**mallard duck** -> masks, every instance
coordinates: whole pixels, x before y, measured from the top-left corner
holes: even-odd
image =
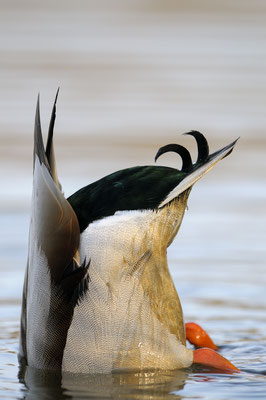
[[[181,170],[160,166],[139,166],[118,171],[82,188],[67,199],[63,195],[57,175],[53,143],[53,135],[56,111],[56,97],[51,117],[46,148],[43,142],[38,98],[35,120],[33,188],[28,257],[23,293],[20,342],[20,358],[29,366],[44,370],[58,370],[79,373],[108,373],[115,370],[172,369],[188,367],[194,362],[225,369],[238,370],[232,364],[213,350],[210,342],[204,342],[211,348],[194,350],[186,347],[186,335],[181,304],[167,265],[167,249],[179,230],[192,186],[218,162],[232,151],[236,141],[210,155],[206,138],[198,131],[187,132],[197,140],[198,158],[194,164],[187,149],[177,144],[170,144],[160,148],[155,157],[155,161],[165,152],[174,151],[182,157],[183,165]],[[197,343],[199,326],[187,324],[187,335],[191,342],[200,346],[203,342]]]

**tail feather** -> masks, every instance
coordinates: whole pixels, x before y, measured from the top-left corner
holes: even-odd
[[[199,154],[197,161],[191,166],[191,170],[187,172],[186,177],[180,181],[177,185],[166,197],[160,204],[159,207],[160,208],[164,206],[194,184],[196,182],[203,176],[209,172],[220,160],[224,158],[231,153],[236,143],[239,138],[223,148],[209,155],[208,152],[208,145],[206,140],[203,135],[195,131],[191,131],[193,132],[187,133],[193,135],[196,139],[198,144]]]
[[[186,135],[190,135],[194,137],[197,143],[198,149],[198,156],[197,163],[203,162],[203,161],[207,160],[207,159],[209,155],[209,148],[208,143],[206,139],[203,134],[198,131],[193,130],[184,134]]]

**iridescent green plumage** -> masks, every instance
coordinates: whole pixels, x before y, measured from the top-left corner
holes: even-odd
[[[80,227],[81,233],[92,221],[112,215],[117,211],[132,210],[156,209],[165,198],[184,178],[187,174],[174,168],[151,166],[139,166],[118,171],[103,178],[79,190],[67,199],[74,210],[80,223]]]
[[[193,165],[189,151],[181,145],[173,144],[166,145],[159,149],[155,157],[155,162],[160,155],[170,151],[174,151],[182,157],[183,165],[181,170],[160,166],[139,166],[117,171],[81,189],[68,198],[68,200],[75,212],[79,221],[81,233],[93,221],[113,215],[116,211],[157,209],[171,201],[188,188],[209,170],[222,158],[230,154],[236,142],[235,141],[217,152],[210,154],[207,141],[203,135],[197,131],[192,131],[185,134],[193,136],[196,139],[198,148],[198,156],[197,160]],[[180,190],[176,189],[180,186]]]

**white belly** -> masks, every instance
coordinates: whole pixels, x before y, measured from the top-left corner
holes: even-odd
[[[143,275],[151,262],[156,251],[156,259],[165,259],[166,266],[166,247],[176,226],[167,218],[163,224],[157,212],[125,212],[93,223],[82,234],[80,249],[81,259],[91,259],[89,270],[90,278],[89,289],[79,305],[75,307],[73,319],[68,334],[63,360],[63,370],[74,372],[95,373],[107,373],[115,369],[126,368],[132,369],[153,368],[171,369],[190,366],[192,362],[192,351],[186,348],[178,339],[158,318],[151,304],[149,296],[142,283]]]

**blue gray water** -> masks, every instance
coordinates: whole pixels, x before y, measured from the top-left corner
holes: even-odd
[[[38,5],[33,1],[0,1],[0,180],[1,184],[0,211],[0,399],[116,398],[139,399],[264,399],[266,395],[266,177],[266,73],[266,5],[264,1],[214,1],[204,0],[183,2],[161,1],[106,1],[46,2]],[[23,382],[19,382],[17,357],[21,293],[26,262],[32,174],[32,137],[34,112],[37,92],[41,91],[43,126],[46,131],[53,97],[57,86],[61,86],[56,127],[56,150],[60,180],[67,195],[90,182],[118,169],[134,165],[152,164],[156,150],[163,144],[177,142],[185,145],[196,155],[193,139],[180,136],[183,131],[198,129],[206,134],[214,151],[241,135],[235,151],[193,188],[181,230],[169,250],[169,264],[182,304],[186,321],[195,321],[205,327],[220,348],[221,353],[243,371],[239,374],[221,374],[216,371],[199,368],[182,371],[96,376],[40,376],[31,370],[27,371]],[[161,157],[160,163],[175,166],[180,165],[175,155]]]

